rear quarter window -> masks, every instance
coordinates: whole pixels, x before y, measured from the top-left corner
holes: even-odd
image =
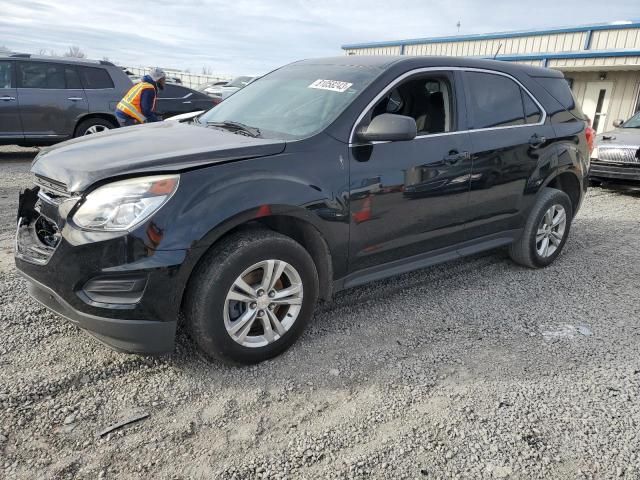
[[[101,68],[87,67],[79,67],[79,72],[84,89],[103,89],[114,88],[114,84],[112,78],[106,70]]]
[[[540,84],[547,92],[567,110],[580,119],[586,119],[586,117],[577,103],[570,88],[569,83],[564,77],[535,77],[534,80]]]

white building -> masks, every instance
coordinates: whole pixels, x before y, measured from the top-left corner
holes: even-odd
[[[640,22],[623,21],[614,23],[550,29],[414,39],[346,45],[342,47],[348,55],[416,55],[459,56],[490,58],[557,69],[563,72],[569,81],[576,98],[582,105],[583,110],[593,121],[593,125],[599,133],[611,129],[615,120],[628,118],[640,108]]]

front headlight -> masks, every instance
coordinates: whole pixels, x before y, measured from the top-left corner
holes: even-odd
[[[135,178],[114,182],[101,187],[88,194],[84,202],[73,216],[74,223],[82,228],[101,231],[126,231],[145,221],[168,201],[177,189],[179,181],[179,175],[160,175]]]
[[[598,146],[594,147],[590,155],[590,158],[593,159],[597,160],[598,159],[599,151]]]

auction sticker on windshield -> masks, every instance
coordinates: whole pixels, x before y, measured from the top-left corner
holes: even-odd
[[[353,84],[347,82],[332,80],[327,80],[319,79],[310,84],[308,88],[320,89],[324,90],[328,90],[342,93],[349,89]]]

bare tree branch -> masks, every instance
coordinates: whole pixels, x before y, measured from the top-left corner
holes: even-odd
[[[82,58],[86,58],[86,54],[77,46],[73,45],[69,47],[68,51],[64,53],[64,56],[67,57]]]

